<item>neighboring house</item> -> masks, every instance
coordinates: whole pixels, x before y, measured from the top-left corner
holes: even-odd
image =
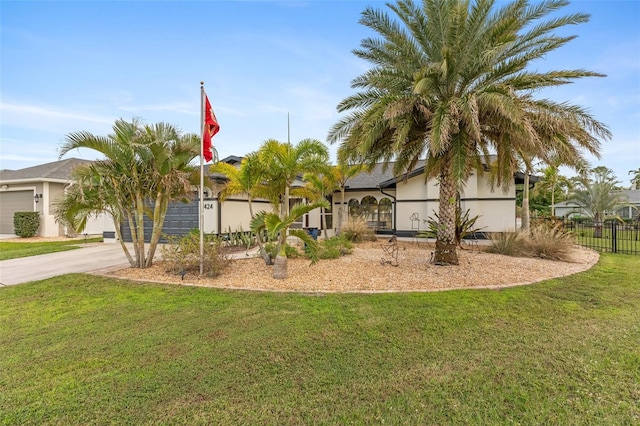
[[[606,212],[615,214],[624,219],[634,218],[638,218],[640,214],[640,189],[627,189],[614,192],[619,193],[628,205],[620,208],[613,212]],[[569,200],[554,204],[556,216],[570,218],[576,216],[591,217],[590,213],[583,209],[576,201]]]
[[[72,158],[17,170],[0,170],[0,234],[14,234],[14,227],[13,223],[14,213],[20,211],[37,211],[41,214],[38,235],[46,237],[64,236],[66,232],[64,228],[55,222],[53,204],[58,198],[63,196],[65,188],[71,181],[71,172],[75,167],[89,163],[91,161]],[[102,234],[105,226],[103,217],[89,221],[85,232],[91,234]]]

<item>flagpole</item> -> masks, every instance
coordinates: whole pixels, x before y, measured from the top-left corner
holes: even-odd
[[[199,210],[200,250],[200,275],[203,276],[204,262],[204,234],[203,230],[204,224],[204,202],[203,204],[204,193],[203,189],[204,185],[204,145],[203,141],[204,135],[204,82],[201,80],[201,106],[200,110],[201,112],[200,121],[201,127],[200,150],[200,176],[199,199]]]

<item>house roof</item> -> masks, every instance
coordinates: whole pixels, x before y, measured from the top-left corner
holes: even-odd
[[[243,157],[231,155],[229,156],[228,156],[218,161],[228,163],[233,165],[237,163],[241,163],[241,162],[244,157]]]
[[[75,158],[70,158],[58,161],[16,170],[10,170],[6,169],[0,171],[0,182],[11,181],[35,180],[48,181],[67,181],[71,179],[71,174],[72,170],[79,166],[91,163],[92,161]]]
[[[395,187],[396,184],[406,179],[421,175],[425,172],[424,160],[420,160],[412,171],[398,176],[394,175],[392,170],[393,164],[389,163],[385,171],[383,163],[377,163],[370,172],[363,172],[355,176],[347,181],[347,187],[351,190],[359,190],[385,188]],[[524,174],[518,171],[514,176],[515,183],[520,184],[524,183]],[[539,176],[530,175],[530,185],[540,180]]]
[[[625,190],[616,191],[614,192],[620,194],[627,199],[624,200],[630,204],[640,205],[640,190],[636,189],[623,189]],[[571,200],[567,200],[552,205],[557,208],[570,207],[575,207],[579,205],[576,202]]]
[[[640,189],[626,189],[619,192],[623,195],[627,197],[627,202],[631,204],[640,204]]]
[[[402,182],[405,179],[414,177],[423,174],[425,170],[424,160],[419,160],[415,168],[410,172],[397,176],[393,172],[393,163],[378,163],[369,171],[364,171],[349,179],[346,183],[347,191],[378,190],[380,188],[387,188],[394,187],[398,182]],[[243,157],[231,155],[219,161],[231,164],[240,163]],[[515,183],[519,184],[523,183],[524,174],[519,172],[514,174]],[[530,184],[537,182],[540,178],[536,176],[530,175]],[[490,161],[496,157],[491,156]]]

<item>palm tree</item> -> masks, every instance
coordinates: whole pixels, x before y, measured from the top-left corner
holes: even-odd
[[[253,200],[255,196],[260,194],[261,190],[264,192],[265,171],[258,159],[257,153],[253,152],[246,155],[242,160],[240,167],[237,168],[227,163],[219,162],[211,166],[209,172],[223,174],[228,180],[219,195],[220,202],[224,202],[229,196],[240,194],[246,194],[248,199],[248,205],[251,218],[254,219],[253,204]],[[271,258],[264,247],[261,233],[257,233],[256,237],[260,252],[267,265],[272,264]]]
[[[590,16],[580,13],[540,20],[568,3],[563,0],[554,0],[533,4],[523,0],[496,7],[494,0],[477,0],[471,5],[465,0],[424,0],[419,7],[412,0],[402,0],[388,6],[399,20],[391,19],[388,14],[369,7],[362,14],[360,22],[381,35],[380,39],[366,38],[353,54],[372,63],[374,67],[352,81],[352,87],[363,90],[343,100],[337,107],[340,112],[353,111],[333,126],[329,134],[329,142],[340,142],[353,162],[369,164],[395,161],[393,171],[399,175],[413,169],[421,158],[426,158],[426,178],[436,178],[439,184],[439,216],[442,223],[438,230],[434,261],[439,264],[458,264],[455,246],[456,189],[476,170],[480,170],[490,154],[496,154],[496,184],[506,188],[513,184],[518,152],[543,159],[550,151],[578,155],[581,148],[597,157],[600,145],[599,139],[611,136],[607,128],[579,106],[532,97],[536,90],[569,83],[578,78],[603,75],[583,70],[531,71],[528,65],[572,40],[572,36],[560,37],[553,32],[565,26],[587,22]]]
[[[344,218],[345,218],[345,193],[348,181],[352,178],[360,173],[363,169],[362,165],[356,164],[350,164],[347,159],[342,158],[343,154],[339,151],[338,156],[338,164],[332,167],[331,171],[341,193],[341,201],[338,210],[338,217],[336,229],[336,235],[340,235]]]
[[[135,118],[130,122],[120,119],[115,122],[112,135],[97,136],[85,131],[69,133],[60,148],[60,158],[72,149],[85,148],[96,150],[106,158],[79,172],[78,191],[74,196],[76,200],[92,204],[80,204],[74,207],[71,198],[65,205],[69,212],[60,211],[60,216],[76,221],[74,227],[82,226],[82,217],[90,212],[105,211],[113,217],[117,229],[126,219],[131,230],[135,256],[135,260],[129,256],[126,246],[121,242],[133,267],[143,268],[151,266],[162,230],[169,202],[186,198],[193,183],[198,182],[199,170],[190,163],[200,152],[199,138],[193,134],[183,135],[173,126],[161,122],[153,126],[143,125],[140,119]],[[145,254],[144,217],[151,219],[153,226],[148,253]]]
[[[310,204],[299,204],[293,207],[288,214],[284,217],[274,212],[268,212],[262,211],[256,214],[253,218],[250,225],[252,232],[258,234],[266,230],[270,238],[278,241],[277,250],[276,261],[273,268],[273,279],[286,279],[288,276],[288,267],[286,251],[286,241],[287,235],[292,235],[302,240],[313,262],[317,262],[317,254],[318,248],[317,241],[303,230],[299,229],[290,229],[292,224],[305,214],[317,208],[327,208],[329,205],[326,199],[322,199],[318,201]]]
[[[594,237],[599,238],[602,236],[602,228],[604,220],[609,216],[615,216],[615,211],[622,207],[629,206],[625,196],[619,192],[618,184],[620,183],[614,175],[612,170],[602,166],[590,169],[590,174],[577,179],[577,187],[572,194],[569,199],[584,210],[587,214],[593,218],[595,228]]]
[[[154,200],[150,216],[152,223],[152,232],[145,267],[151,266],[160,239],[169,204],[172,201],[183,199],[200,181],[200,169],[192,164],[192,160],[200,154],[200,138],[195,134],[182,135],[175,126],[165,123],[157,123],[156,125],[144,125],[144,135],[139,152],[141,162],[144,166],[144,175],[149,198]]]
[[[334,168],[328,168],[323,174],[307,173],[302,177],[305,182],[304,192],[298,193],[313,202],[325,199],[335,191],[339,186],[335,179],[333,172]],[[325,207],[320,207],[321,221],[325,239],[329,238],[328,235]]]
[[[539,170],[542,175],[542,179],[536,183],[534,190],[538,193],[543,192],[548,192],[550,196],[551,209],[550,213],[552,217],[556,217],[554,204],[556,203],[556,194],[565,194],[573,188],[570,180],[564,176],[560,174],[558,165],[550,164]]]
[[[285,279],[287,274],[287,259],[285,249],[287,231],[290,225],[289,221],[293,215],[290,214],[290,197],[293,183],[306,173],[321,173],[327,169],[329,157],[328,148],[319,141],[314,139],[305,139],[294,145],[288,142],[283,143],[273,139],[269,139],[263,143],[257,152],[258,161],[260,162],[265,173],[264,180],[267,184],[262,191],[262,196],[270,200],[274,206],[274,214],[278,215],[283,225],[277,227],[279,236],[277,254],[274,264],[273,277],[277,279]],[[298,215],[294,220],[300,219]]]
[[[637,169],[628,171],[628,174],[633,176],[631,180],[631,183],[634,188],[638,190],[640,189],[640,168]]]
[[[78,167],[72,171],[72,183],[67,186],[63,197],[53,203],[56,222],[63,224],[76,232],[82,232],[85,228],[88,219],[103,213],[107,214],[113,221],[116,234],[123,250],[131,266],[137,266],[136,261],[131,255],[125,243],[121,233],[121,227],[126,219],[124,206],[127,202],[127,195],[119,184],[119,175],[113,171],[114,163],[107,161],[96,161],[87,165]]]

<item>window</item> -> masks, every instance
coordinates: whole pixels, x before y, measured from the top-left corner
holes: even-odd
[[[377,223],[374,223],[378,221],[378,203],[375,197],[371,196],[367,196],[362,199],[361,204],[361,210],[364,220],[368,222],[372,227],[377,227]]]
[[[378,208],[379,214],[379,228],[384,229],[388,229],[392,228],[391,221],[392,223],[392,201],[388,198],[385,197],[380,200]]]
[[[361,209],[360,204],[358,200],[354,198],[353,198],[348,201],[348,205],[349,219],[353,218],[358,217],[361,215]]]

